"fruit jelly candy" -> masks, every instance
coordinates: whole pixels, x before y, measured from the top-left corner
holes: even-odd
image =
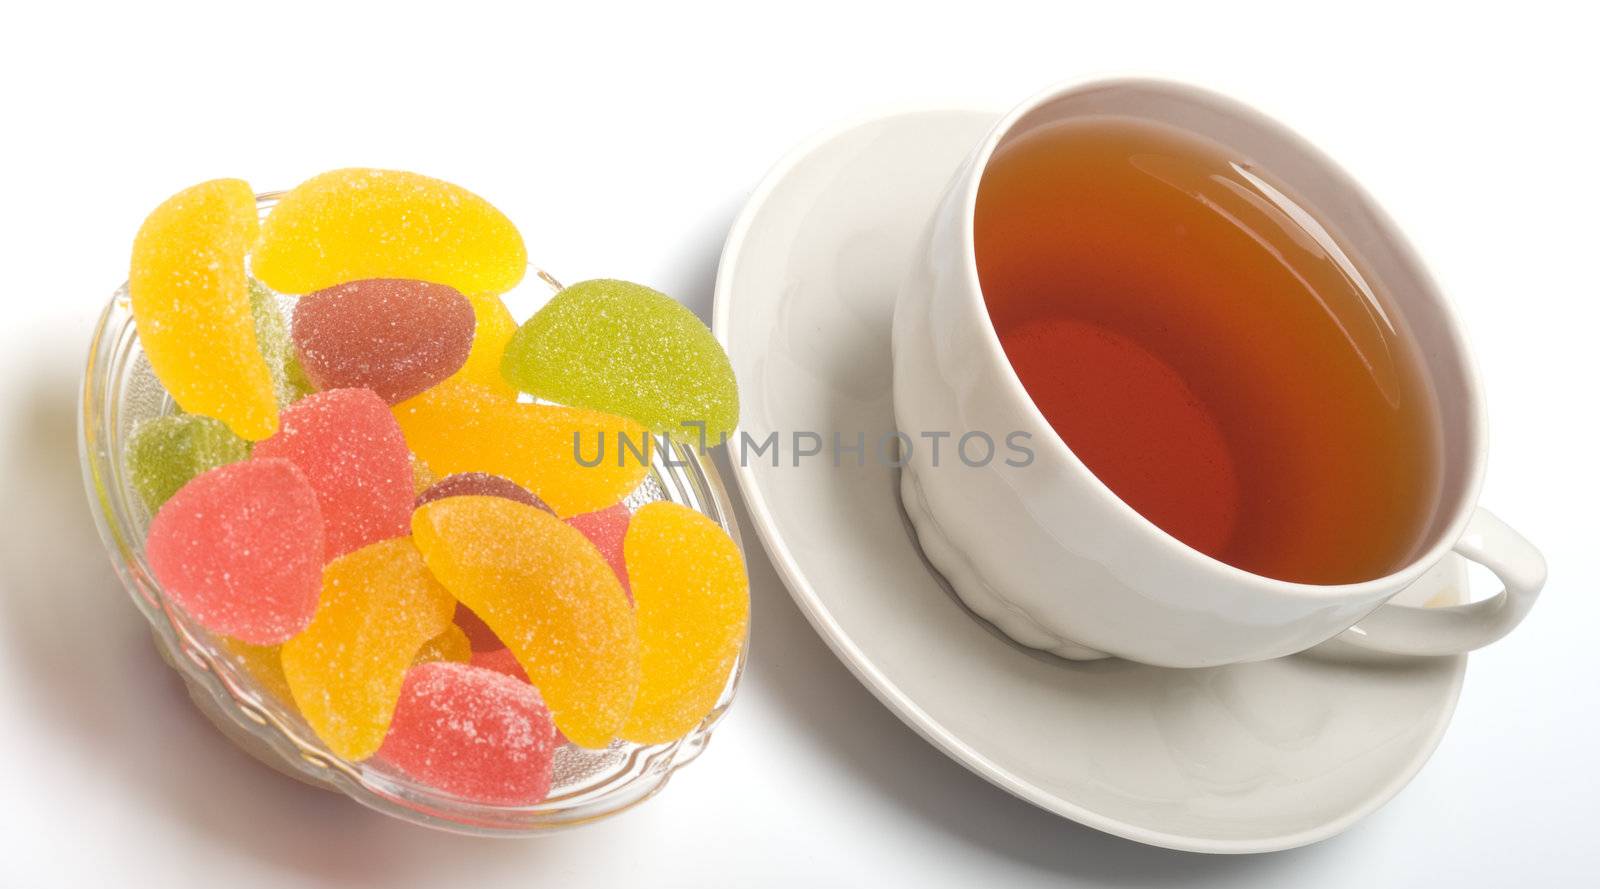
[[[532,805],[543,800],[550,790],[556,740],[550,714],[534,687],[498,673],[466,664],[438,662],[416,666],[407,673],[390,732],[379,751],[379,757],[416,781],[471,801],[502,805]]]
[[[291,462],[279,459],[254,459],[218,467],[195,477],[164,504],[150,523],[146,541],[146,557],[156,580],[175,603],[208,630],[261,646],[280,643],[307,627],[316,608],[321,588],[323,523],[316,494],[303,473]]]
[[[308,377],[319,388],[370,388],[391,405],[411,397],[449,377],[464,365],[474,338],[474,317],[471,303],[451,286],[420,281],[397,279],[365,279],[336,285],[301,297],[294,308],[291,330],[295,350]]]
[[[222,648],[230,654],[245,672],[267,696],[294,710],[293,696],[283,672],[280,645],[262,646],[223,636],[220,641]]]
[[[455,185],[415,173],[351,167],[317,175],[286,193],[261,225],[260,235],[251,253],[251,270],[260,280],[282,293],[305,294],[350,281],[371,278],[401,278],[442,283],[465,293],[504,293],[516,285],[527,271],[527,253],[521,236],[509,219],[482,198]]]
[[[125,452],[126,465],[133,485],[148,509],[155,510],[193,477],[212,468],[242,460],[249,456],[249,446],[218,420],[194,414],[177,414],[153,419],[140,424],[132,433]]]
[[[574,516],[567,520],[569,524],[578,529],[601,553],[613,570],[631,602],[632,598],[624,556],[623,544],[631,515],[626,505],[620,503],[599,511]]]
[[[412,473],[412,486],[414,494],[419,495],[434,484],[436,479],[431,470],[424,461],[412,454],[410,457]]]
[[[437,481],[416,498],[415,505],[420,506],[436,500],[454,496],[500,496],[553,513],[549,507],[535,495],[508,479],[487,473],[468,472],[453,474]]]
[[[714,521],[691,509],[665,501],[646,504],[632,518],[624,545],[638,619],[642,676],[639,694],[620,736],[639,743],[659,743],[682,737],[704,719],[717,702],[740,653],[747,632],[749,616],[748,579],[738,546]]]
[[[501,375],[501,364],[506,346],[517,329],[517,322],[500,297],[494,294],[468,295],[475,317],[475,330],[470,351],[465,363],[451,378],[473,382],[488,388],[507,401],[517,400],[517,390]]]
[[[704,423],[706,445],[715,445],[736,426],[738,415],[737,388],[729,359],[708,328],[687,308],[665,295],[644,286],[616,280],[592,280],[566,287],[521,326],[506,348],[501,370],[508,381],[523,391],[557,403],[600,410],[626,417],[685,442],[699,442],[700,430],[685,423]]]
[[[241,437],[255,442],[276,431],[278,407],[270,369],[257,344],[247,285],[244,257],[259,228],[255,199],[248,184],[238,179],[219,179],[196,185],[171,197],[150,214],[137,233],[132,250],[128,287],[139,340],[156,376],[185,412],[215,417]]]
[[[471,656],[470,661],[473,665],[498,672],[524,682],[529,682],[527,675],[510,650],[504,647],[495,650],[474,652]]]
[[[505,650],[505,643],[477,615],[464,605],[458,604],[455,616],[455,624],[462,628],[469,640],[474,652],[483,652]]]
[[[259,349],[267,363],[280,409],[315,391],[317,387],[308,379],[295,353],[276,295],[259,282],[251,280],[249,284],[250,305]]]
[[[283,411],[281,431],[254,447],[254,457],[282,457],[294,462],[305,474],[317,494],[325,523],[326,558],[330,560],[378,540],[406,535],[413,501],[413,473],[410,455],[401,432],[384,401],[368,389],[334,389],[308,396]]]
[[[470,662],[475,666],[501,673],[521,682],[529,682],[527,675],[512,653],[503,647],[496,650],[476,652],[473,654]],[[555,733],[555,745],[559,747],[567,743],[566,737],[557,729]]]
[[[426,642],[417,652],[413,660],[413,664],[444,660],[463,663],[471,660],[473,652],[470,640],[464,630],[452,622],[443,632]]]
[[[442,499],[417,509],[412,520],[414,538],[437,579],[502,639],[550,707],[558,727],[572,741],[584,747],[603,748],[616,736],[632,705],[639,681],[638,640],[633,612],[609,566],[579,532],[542,510],[499,497],[467,496]]]
[[[405,675],[422,645],[448,628],[454,611],[454,599],[432,576],[411,539],[402,537],[379,541],[333,560],[323,570],[321,602],[308,628],[282,645],[283,669],[299,709],[311,727],[336,755],[352,760],[365,759],[377,750],[387,732]]]
[[[619,439],[624,437],[638,450],[646,449],[647,432],[635,422],[585,409],[526,403],[508,403],[483,386],[463,381],[449,381],[394,407],[394,413],[412,450],[440,474],[482,472],[502,476],[534,493],[559,515],[566,516],[601,509],[619,501],[642,481],[650,468],[633,453],[619,450]],[[585,467],[574,444],[576,435],[583,460],[599,460],[597,465]]]

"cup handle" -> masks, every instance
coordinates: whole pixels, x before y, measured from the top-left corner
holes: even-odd
[[[1526,539],[1485,508],[1477,508],[1454,551],[1461,556],[1489,568],[1505,586],[1500,593],[1488,599],[1457,606],[1427,608],[1385,604],[1336,638],[1362,648],[1404,655],[1434,656],[1459,654],[1488,645],[1509,633],[1529,613],[1547,578],[1547,565],[1541,553]]]

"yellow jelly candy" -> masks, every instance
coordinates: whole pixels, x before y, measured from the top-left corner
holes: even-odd
[[[437,579],[501,638],[551,710],[555,724],[570,741],[584,747],[603,748],[618,734],[632,706],[640,680],[639,651],[634,612],[608,563],[580,532],[543,510],[501,497],[461,496],[436,500],[417,509],[413,516],[413,537]]]
[[[412,476],[413,493],[419,495],[433,485],[437,480],[430,467],[413,453],[410,457]]]
[[[501,365],[506,346],[518,329],[516,321],[499,296],[491,294],[468,297],[475,315],[474,338],[465,364],[449,379],[473,382],[488,388],[508,401],[515,401],[519,392],[501,374]]]
[[[221,646],[234,657],[247,675],[255,681],[263,691],[289,708],[294,709],[293,697],[284,674],[281,659],[281,645],[257,645],[229,637],[221,637]]]
[[[406,674],[422,644],[444,632],[452,620],[456,603],[447,590],[433,578],[411,538],[401,537],[376,542],[337,558],[324,567],[321,599],[309,627],[282,645],[282,666],[295,701],[308,723],[336,755],[353,760],[365,759],[378,749],[388,729]]]
[[[637,699],[620,736],[639,743],[661,743],[682,737],[703,720],[716,704],[742,649],[749,622],[748,579],[739,549],[722,528],[699,512],[665,501],[647,504],[633,516],[622,544],[637,614],[640,639],[641,683]]]
[[[352,281],[377,278],[421,280],[450,286],[464,293],[503,293],[518,284],[527,269],[527,256],[522,237],[508,218],[482,198],[450,183],[413,173],[352,167],[315,176],[285,194],[266,219],[251,255],[252,274],[281,293],[304,294]]]
[[[155,374],[184,411],[219,419],[241,438],[258,442],[277,430],[278,404],[271,371],[258,346],[244,260],[259,227],[255,200],[249,185],[240,179],[220,179],[199,184],[170,197],[146,218],[134,241],[129,276],[131,305],[140,341]]]
[[[453,623],[440,634],[424,643],[413,659],[413,665],[431,662],[446,661],[465,663],[471,661],[472,651],[470,640],[462,628]]]
[[[481,472],[501,476],[533,492],[562,517],[600,510],[621,500],[645,478],[649,468],[639,454],[651,446],[645,429],[633,421],[589,410],[548,405],[508,402],[484,386],[462,381],[446,382],[392,408],[411,450],[440,478],[463,472]]]

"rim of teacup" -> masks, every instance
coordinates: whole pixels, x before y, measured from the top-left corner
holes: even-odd
[[[1284,124],[1241,101],[1204,88],[1158,78],[1124,77],[1058,83],[1039,91],[1004,114],[974,150],[951,187],[960,189],[959,243],[968,299],[978,299],[986,358],[1003,366],[1004,396],[1018,404],[1041,433],[1034,438],[1043,447],[1042,459],[1054,459],[1092,481],[1090,488],[1113,511],[1147,532],[1154,542],[1197,570],[1208,571],[1263,594],[1283,594],[1346,600],[1370,598],[1376,603],[1409,585],[1450,552],[1465,532],[1480,492],[1486,461],[1487,422],[1482,388],[1466,337],[1458,318],[1415,251],[1393,220],[1354,178],[1326,154]],[[1418,288],[1400,313],[1411,317],[1416,303],[1431,311],[1449,346],[1447,355],[1424,354],[1431,390],[1440,395],[1433,368],[1453,362],[1464,402],[1465,456],[1457,470],[1459,480],[1453,502],[1441,502],[1439,510],[1450,510],[1449,522],[1435,522],[1435,539],[1400,567],[1379,577],[1345,584],[1314,584],[1283,580],[1245,570],[1204,553],[1177,539],[1127,504],[1080,459],[1051,426],[1026,389],[1006,355],[983,300],[976,259],[974,215],[982,178],[996,150],[1027,116],[1066,96],[1129,89],[1152,91],[1227,114],[1255,131],[1267,133],[1317,168],[1353,200],[1382,233],[1396,260],[1409,270]],[[1440,479],[1441,492],[1451,487],[1448,479]]]

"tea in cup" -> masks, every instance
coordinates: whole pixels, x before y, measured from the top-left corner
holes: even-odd
[[[901,435],[972,430],[1031,443],[1032,460],[937,464],[933,448],[910,449],[901,494],[926,554],[970,607],[1021,643],[1071,657],[1119,656],[1166,666],[1202,666],[1283,656],[1336,636],[1390,652],[1445,655],[1485,645],[1519,623],[1543,585],[1544,562],[1532,546],[1475,503],[1483,464],[1483,401],[1454,316],[1392,224],[1342,171],[1283,127],[1230,100],[1185,86],[1125,80],[1049,91],[1008,114],[973,152],[942,199],[897,303],[894,331],[895,411]],[[1507,590],[1483,603],[1418,610],[1384,604],[1453,550],[1491,567]]]

